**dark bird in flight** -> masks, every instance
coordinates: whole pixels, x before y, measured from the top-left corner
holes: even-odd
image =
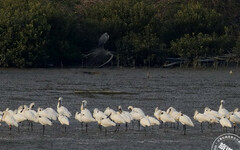
[[[94,65],[98,65],[99,69],[100,68],[102,67],[111,61],[114,55],[109,51],[104,48],[105,43],[108,41],[109,37],[108,33],[104,33],[104,35],[103,33],[99,39],[98,45],[97,48],[92,50],[89,54],[85,55],[85,56],[89,58],[89,60],[90,64]]]

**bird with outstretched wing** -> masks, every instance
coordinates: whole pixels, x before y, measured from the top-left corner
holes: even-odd
[[[107,64],[108,63],[112,60],[114,55],[113,54],[113,53],[109,51],[104,48],[105,43],[108,41],[109,37],[108,33],[107,32],[103,34],[102,34],[100,38],[99,39],[98,45],[96,49],[90,50],[92,51],[88,54],[84,56],[88,58],[88,64],[91,65],[98,66],[100,68]]]

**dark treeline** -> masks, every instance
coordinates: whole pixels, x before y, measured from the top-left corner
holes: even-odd
[[[86,63],[85,55],[97,46],[98,40],[102,33],[107,32],[110,36],[109,40],[104,47],[113,52],[115,56],[111,64],[115,66],[162,66],[166,57],[179,57],[190,60],[193,65],[195,60],[204,57],[210,57],[229,53],[233,53],[240,56],[240,0],[16,0],[0,0],[0,67],[47,67],[50,63],[54,66],[67,65],[81,65]]]

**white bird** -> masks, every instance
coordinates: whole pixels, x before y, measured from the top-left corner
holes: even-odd
[[[131,112],[125,111],[123,110],[121,106],[118,106],[118,108],[119,112],[125,114],[127,116],[129,116],[127,117],[131,120],[133,120],[133,118],[131,114],[129,113]]]
[[[59,115],[63,115],[68,117],[69,119],[72,115],[68,110],[66,107],[62,106],[62,102],[63,98],[61,97],[59,97],[57,107],[57,111]]]
[[[87,133],[88,123],[89,123],[97,121],[93,118],[93,117],[90,111],[86,108],[87,102],[86,100],[83,100],[81,106],[81,111],[80,116],[82,123],[85,123],[86,125],[86,131]]]
[[[180,112],[179,115],[179,122],[183,125],[184,135],[186,135],[186,125],[189,126],[194,127],[194,125],[191,119],[186,115]]]
[[[134,106],[129,106],[128,109],[134,111],[138,113],[142,116],[142,119],[145,115],[145,114],[141,108],[133,107]]]
[[[240,119],[236,114],[235,116],[234,112],[230,112],[228,116],[229,122],[230,120],[233,124],[234,130],[234,132],[235,134],[236,124],[240,124]]]
[[[105,129],[105,137],[107,133],[107,127],[116,126],[116,123],[115,123],[108,118],[112,115],[111,114],[106,118],[101,118],[98,122],[98,124],[104,127]]]
[[[82,122],[81,117],[81,113],[80,112],[76,112],[75,115],[75,119],[79,121],[81,124]]]
[[[167,132],[166,127],[168,122],[169,123],[175,123],[176,122],[174,118],[170,115],[164,111],[160,110],[159,120],[161,120],[164,124],[164,132]]]
[[[204,113],[203,114],[208,116],[210,119],[209,123],[211,124],[215,123],[219,123],[219,121],[218,117],[216,117],[210,113],[209,112],[210,108],[209,110],[207,107],[204,109]],[[219,114],[219,116],[220,116],[220,115]]]
[[[80,113],[80,117],[82,122],[86,124],[86,131],[87,133],[88,123],[95,122],[96,121],[92,116],[91,114],[91,116],[88,114]]]
[[[114,110],[109,107],[107,107],[104,112],[104,114],[108,116],[113,112],[115,112],[115,110]]]
[[[225,127],[226,129],[226,133],[227,131],[227,127],[231,128],[232,126],[231,122],[224,116],[220,119],[220,123],[223,128]]]
[[[76,112],[75,115],[75,119],[79,121],[81,123],[81,127],[83,130],[83,125],[82,116],[80,112]]]
[[[33,101],[29,106],[29,111],[31,111],[37,118],[37,112],[34,110],[33,109],[35,105],[35,103]]]
[[[14,115],[13,116],[17,123],[21,123],[26,120],[28,119],[21,113],[16,110]],[[19,126],[18,127],[18,131],[20,131]]]
[[[145,118],[145,115],[143,111],[139,108],[133,107],[134,106],[130,106],[129,105],[128,110],[132,111],[130,113],[133,119],[138,121],[138,124],[140,130],[140,121],[144,116]]]
[[[43,135],[45,131],[45,126],[47,125],[52,126],[52,122],[46,117],[40,116],[39,114],[38,118],[38,122],[43,126]]]
[[[6,124],[8,124],[10,131],[11,133],[12,126],[18,127],[18,123],[17,122],[14,118],[8,111],[4,111],[3,114],[2,120],[6,122]]]
[[[70,125],[69,124],[69,121],[67,117],[65,115],[61,114],[59,114],[58,119],[62,126],[63,125],[64,125],[65,131],[66,133],[66,126]]]
[[[24,114],[18,113],[16,110],[16,112],[13,116],[15,120],[19,123],[24,121],[28,119],[23,115]]]
[[[38,120],[37,117],[34,113],[33,111],[29,110],[29,109],[25,104],[22,112],[23,114],[27,119],[28,120],[34,122],[36,122],[37,124]]]
[[[230,113],[229,112],[228,110],[224,108],[223,103],[225,103],[224,99],[223,101],[222,99],[221,102],[219,103],[221,103],[219,107],[219,110],[218,111],[222,118],[224,115],[224,117],[228,117],[226,116]]]
[[[178,111],[177,112],[175,108],[171,107],[169,107],[166,112],[170,115],[176,120],[174,121],[179,121],[177,120],[179,112]]]
[[[140,120],[140,124],[144,127],[148,127],[152,125],[151,124],[148,118],[149,117],[144,116],[146,117],[144,117]]]
[[[15,120],[19,123],[21,123],[26,120],[28,119],[24,116],[23,111],[23,106],[21,106],[23,105],[19,106],[17,110],[15,110],[15,114],[13,116]],[[21,131],[19,129],[19,125],[18,127],[18,131]]]
[[[43,110],[43,109],[39,107],[37,110],[37,114],[39,114],[36,116],[40,117],[38,116],[43,117],[50,119],[52,118],[51,113],[50,114],[47,110]]]
[[[6,110],[4,111],[7,111],[10,115],[14,116],[12,115],[15,115],[15,112],[14,111],[9,109],[10,108],[6,108]]]
[[[166,112],[174,118],[174,119],[177,123],[177,130],[179,127],[179,122],[178,118],[180,118],[178,116],[179,112],[174,108],[173,107],[169,107]]]
[[[81,105],[81,109],[79,110],[81,110],[81,114],[88,115],[88,116],[92,116],[91,112],[86,108],[85,108],[87,104],[87,101],[85,100],[83,100]]]
[[[57,120],[58,116],[58,114],[53,108],[49,107],[43,110],[46,111],[50,114],[50,118],[49,119],[53,120]]]
[[[200,124],[201,122],[201,132],[203,132],[203,123],[206,122],[210,122],[210,119],[207,115],[200,113],[196,110],[193,117],[196,121],[197,120]]]
[[[145,133],[146,136],[146,127],[152,126],[151,125],[150,121],[147,116],[143,117],[140,121],[140,124],[144,127]]]
[[[174,118],[170,115],[164,111],[161,111],[160,109],[160,115],[159,119],[165,124],[165,130],[164,130],[166,133],[166,123],[175,123],[176,122]]]
[[[237,107],[234,111],[234,114],[240,118],[240,111],[239,113],[238,109]]]
[[[154,111],[154,116],[159,120],[160,120],[160,116],[161,110],[160,111],[158,107],[156,107]]]
[[[216,117],[220,119],[221,118],[221,114],[220,116],[219,112],[213,110],[208,107],[205,107],[204,112],[204,114],[214,115],[212,116]]]
[[[96,121],[100,121],[102,118],[106,118],[108,116],[106,114],[101,111],[97,108],[96,107],[93,111],[93,117],[94,117]]]
[[[150,122],[150,124],[151,126],[156,125],[160,125],[160,122],[155,118],[148,115],[146,116]]]
[[[125,122],[126,129],[126,131],[128,127],[128,123],[131,123],[132,119],[133,119],[130,113],[126,111],[123,111],[121,106],[118,106],[118,110],[120,110],[118,112],[124,120],[126,123]]]
[[[23,109],[24,109],[23,105],[20,105],[17,110],[17,113],[22,113]]]
[[[24,109],[23,109],[22,113],[24,116],[29,122],[29,126],[31,126],[31,130],[33,130],[33,122],[37,123],[38,121],[36,114],[35,116],[32,110],[31,112],[26,105],[24,105]]]
[[[99,123],[102,118],[105,119],[103,118],[107,118],[106,114],[105,114],[97,108],[96,107],[93,111],[93,116],[98,123],[99,125],[99,129],[101,132],[101,125]]]
[[[120,124],[125,124],[126,123],[122,116],[118,113],[115,111],[111,109],[109,110],[111,111],[110,116],[111,120],[113,120],[116,124],[116,128],[115,132],[119,130]]]

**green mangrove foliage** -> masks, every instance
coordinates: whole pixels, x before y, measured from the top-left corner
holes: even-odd
[[[159,66],[163,64],[166,57],[177,57],[186,58],[193,62],[201,57],[209,57],[218,55],[222,55],[229,52],[239,54],[240,14],[240,4],[238,0],[227,1],[215,0],[163,0],[159,1],[151,0],[71,0],[67,1],[63,0],[0,0],[0,67],[45,67],[49,65],[57,66],[64,65],[80,65],[84,64],[86,60],[85,55],[97,46],[98,39],[102,33],[108,32],[110,37],[104,48],[114,52],[114,58],[111,64],[125,66]]]
[[[51,27],[48,23],[46,15],[51,14],[52,9],[50,5],[40,1],[35,0],[31,1],[23,0],[18,1],[10,0],[4,1],[6,0],[1,0],[0,3],[0,62],[0,66],[5,67],[11,66],[20,67],[32,66],[41,62],[47,57],[44,49],[47,42],[46,40]]]

